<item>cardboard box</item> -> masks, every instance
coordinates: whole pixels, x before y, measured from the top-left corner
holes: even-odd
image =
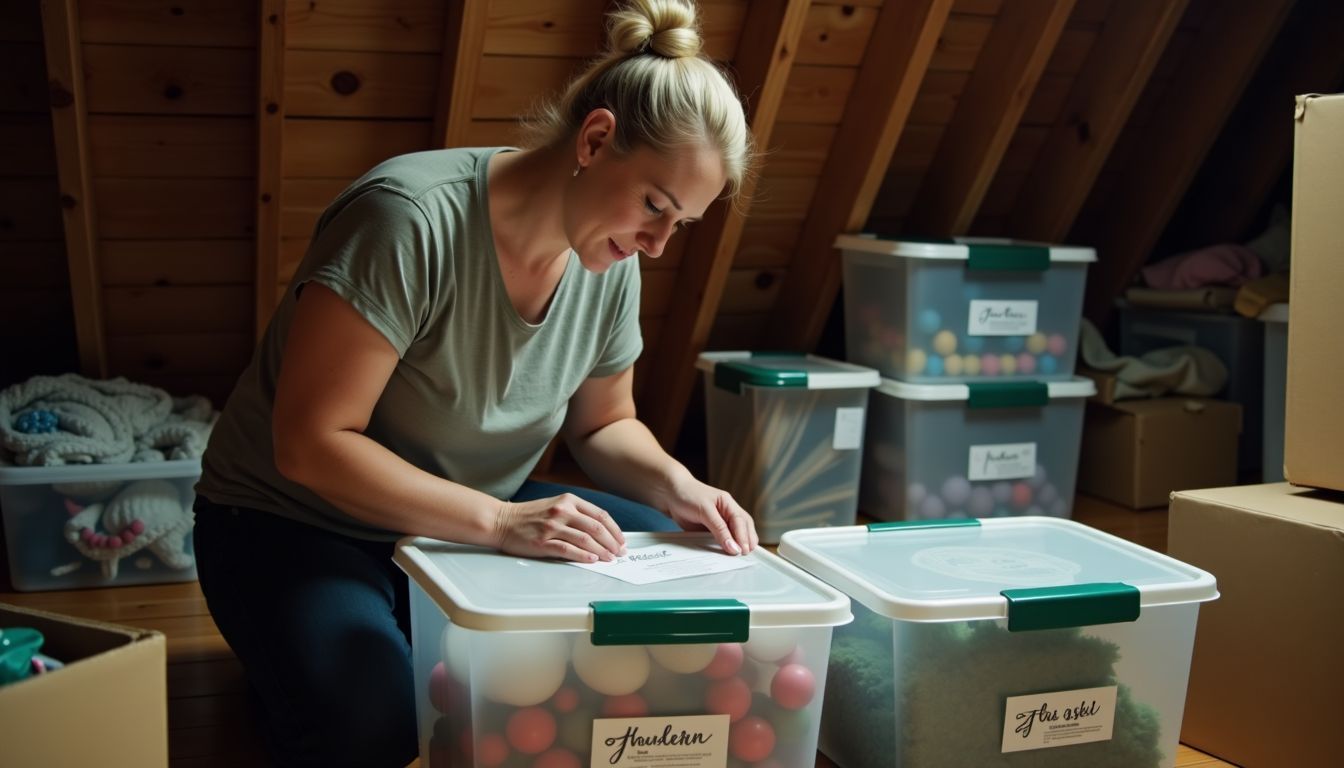
[[[1181,737],[1183,742],[1246,768],[1337,765],[1344,752],[1344,729],[1340,729],[1340,691],[1344,689],[1344,613],[1339,609],[1340,588],[1344,583],[1344,495],[1275,484],[1181,492],[1173,496],[1169,516],[1169,555],[1215,574],[1222,597],[1201,607]]]
[[[1344,491],[1344,448],[1338,437],[1344,433],[1344,411],[1339,402],[1339,382],[1344,380],[1344,357],[1340,353],[1338,314],[1344,273],[1344,216],[1339,215],[1344,202],[1344,95],[1298,97],[1293,175],[1292,258],[1284,459],[1286,479],[1295,484]]]
[[[1110,404],[1088,403],[1085,420],[1077,484],[1077,490],[1136,509],[1165,506],[1172,491],[1235,484],[1237,477],[1237,441],[1241,426],[1241,407],[1235,403],[1212,399],[1175,397],[1144,400],[1126,400]]]
[[[43,653],[67,664],[63,668],[0,687],[0,763],[7,768],[44,768],[91,765],[119,768],[152,768],[168,766],[166,667],[165,639],[161,633],[69,617],[0,603],[0,628],[22,626],[38,629],[44,636]]]

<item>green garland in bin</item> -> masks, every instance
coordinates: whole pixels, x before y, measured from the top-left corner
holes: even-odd
[[[1031,766],[1035,768],[1155,768],[1161,764],[1159,717],[1155,710],[1134,700],[1127,686],[1119,685],[1112,740],[1011,753],[1002,753],[1003,703],[1008,696],[1115,685],[1116,644],[1069,629],[1011,633],[988,621],[972,623],[920,624],[901,634],[904,682],[900,695],[904,716],[900,724],[902,765],[917,768],[961,768],[965,766]],[[860,766],[895,765],[895,728],[874,727],[880,723],[896,723],[891,621],[866,611],[833,645],[826,696],[826,721],[839,741],[862,748]]]
[[[896,744],[895,731],[892,725],[895,721],[895,700],[892,646],[892,621],[854,604],[855,620],[849,625],[838,628],[833,636],[823,702],[822,743],[843,744],[855,758],[852,768],[868,768],[893,765]]]
[[[1127,686],[1119,685],[1112,740],[1010,753],[1001,753],[1005,698],[1037,691],[1046,692],[1116,685],[1114,667],[1120,648],[1107,640],[1083,635],[1078,628],[1011,633],[988,620],[971,624],[923,624],[908,633],[905,696],[904,747],[908,765],[932,768],[963,766],[1031,766],[1035,768],[1155,768],[1161,764],[1158,715],[1152,708],[1135,702]]]

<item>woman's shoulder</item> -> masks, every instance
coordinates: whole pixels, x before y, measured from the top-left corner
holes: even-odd
[[[501,148],[491,147],[468,147],[421,151],[392,157],[377,165],[357,181],[353,186],[367,188],[378,187],[398,192],[410,198],[417,199],[434,189],[456,184],[472,184],[477,180],[480,165]]]

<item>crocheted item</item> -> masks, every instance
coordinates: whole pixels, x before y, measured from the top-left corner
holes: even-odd
[[[174,400],[166,391],[124,379],[92,380],[73,374],[58,376],[37,376],[0,391],[0,447],[6,450],[2,457],[20,466],[118,462],[197,458],[203,453],[215,415],[208,401],[198,396]],[[47,423],[54,418],[54,429],[34,432],[32,428]],[[28,416],[35,413],[49,414],[45,417]]]
[[[162,480],[144,480],[130,483],[106,503],[95,503],[83,507],[68,498],[65,503],[71,517],[65,525],[64,536],[83,556],[101,563],[104,578],[110,581],[117,577],[119,561],[147,548],[171,569],[186,569],[194,565],[194,556],[186,552],[186,540],[193,527],[194,513],[184,506],[177,489],[172,483]]]

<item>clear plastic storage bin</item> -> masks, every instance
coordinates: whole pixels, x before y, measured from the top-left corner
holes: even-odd
[[[1287,303],[1276,303],[1266,308],[1257,318],[1264,324],[1263,441],[1262,483],[1283,482],[1287,363],[1287,349],[1289,310]]]
[[[873,369],[813,356],[741,352],[705,352],[696,363],[705,375],[709,483],[729,492],[753,516],[762,541],[774,544],[787,529],[855,523],[868,390],[881,380]]]
[[[763,549],[752,552],[748,568],[638,585],[558,561],[522,559],[482,548],[423,539],[404,539],[397,547],[395,560],[410,577],[413,663],[422,765],[539,768],[618,764],[610,758],[624,746],[622,765],[712,765],[714,753],[729,764],[813,768],[832,627],[850,621],[849,600],[843,594]],[[658,553],[649,547],[677,545],[703,550],[705,557],[725,557],[707,534],[626,533],[630,550]]]
[[[1069,382],[1012,382],[924,385],[884,379],[871,397],[859,506],[867,514],[879,520],[906,520],[1016,516],[1021,515],[1071,517],[1086,399],[1096,393],[1093,381],[1078,376]]]
[[[852,596],[855,622],[837,629],[833,639],[820,738],[820,749],[845,768],[944,768],[1022,766],[1053,768],[1171,768],[1176,758],[1199,605],[1218,596],[1214,576],[1166,556],[1068,520],[1026,517],[934,523],[876,523],[871,526],[790,532],[782,539],[780,554]]]
[[[199,459],[156,462],[31,467],[0,466],[0,512],[3,516],[11,580],[16,591],[35,591],[187,581],[197,578],[192,544],[194,487],[201,471]]]
[[[930,383],[1003,379],[1069,379],[1073,376],[1087,267],[1096,258],[1094,249],[969,238],[941,241],[882,240],[869,236],[840,235],[834,246],[843,251],[844,311],[848,360],[877,369],[884,376],[913,382]]]

